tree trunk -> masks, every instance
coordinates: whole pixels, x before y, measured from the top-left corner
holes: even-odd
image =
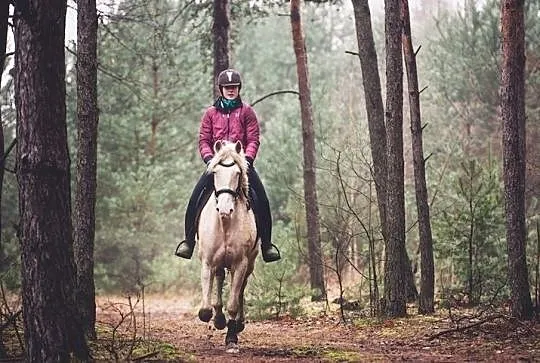
[[[526,132],[525,119],[525,41],[524,18],[524,0],[505,0],[501,1],[502,57],[500,94],[501,98],[501,116],[503,132],[503,169],[506,222],[506,231],[508,258],[508,281],[511,295],[510,310],[512,316],[521,319],[529,319],[533,317],[533,310],[530,292],[526,254],[525,189],[526,149],[525,136]]]
[[[2,76],[5,64],[8,25],[9,13],[9,1],[0,2],[0,86],[2,83]],[[1,112],[0,115],[0,155],[2,159],[0,167],[0,210],[2,210],[2,194],[4,175],[4,162],[6,158],[4,140],[4,133]],[[0,238],[0,274],[4,274],[7,264],[4,258],[6,258],[2,242],[2,238]],[[3,333],[0,329],[0,360],[7,356],[5,347],[3,341]],[[2,229],[2,218],[0,213],[0,232]]]
[[[386,131],[384,119],[384,110],[378,66],[377,55],[373,37],[368,0],[352,0],[354,10],[357,38],[362,74],[364,92],[365,98],[373,167],[373,176],[375,184],[382,233],[383,237],[387,235],[386,228],[386,179],[387,175],[386,152]]]
[[[75,200],[74,237],[74,248],[77,271],[77,282],[76,295],[77,303],[81,317],[82,326],[86,335],[91,338],[96,338],[95,326],[96,314],[94,276],[94,261],[95,215],[96,193],[98,115],[97,94],[97,39],[98,19],[96,9],[96,0],[78,0],[77,38],[77,106],[78,128],[77,179]]]
[[[402,39],[408,83],[411,124],[412,146],[414,170],[416,202],[418,219],[421,259],[421,287],[418,310],[420,314],[429,314],[434,313],[434,269],[433,246],[427,188],[425,173],[425,163],[423,150],[422,127],[421,123],[420,96],[418,84],[418,78],[416,62],[416,55],[413,50],[410,23],[408,0],[401,0],[401,15],[403,22],[403,32]]]
[[[387,95],[386,108],[387,146],[387,165],[388,169],[387,186],[387,210],[392,212],[387,213],[387,222],[388,234],[386,243],[385,276],[385,312],[387,316],[396,317],[402,317],[406,315],[406,286],[403,282],[407,277],[406,273],[405,226],[404,187],[403,129],[403,72],[401,42],[402,25],[400,19],[400,13],[399,0],[385,0],[385,18]]]
[[[230,23],[229,19],[230,7],[228,0],[214,0],[213,5],[213,17],[214,21],[212,29],[213,36],[214,56],[214,80],[216,80],[220,72],[228,68],[229,68],[229,39]],[[213,93],[215,99],[220,95],[219,89],[215,81],[213,84]]]
[[[15,95],[17,114],[17,179],[19,186],[19,206],[20,222],[22,294],[26,360],[30,362],[67,362],[73,354],[80,359],[88,359],[88,350],[75,303],[75,265],[73,257],[73,243],[70,198],[70,163],[67,140],[64,37],[65,33],[66,1],[31,0],[17,3],[15,25],[15,56],[16,78]]]
[[[5,65],[6,52],[7,36],[9,13],[9,1],[0,2],[0,86],[2,83],[2,76]],[[2,193],[4,177],[4,164],[6,156],[5,154],[4,135],[2,116],[0,112],[0,154],[2,158],[0,170],[0,210],[2,210]],[[5,265],[4,261],[5,257],[2,242],[2,238],[0,238],[0,272],[4,272]],[[2,218],[0,213],[0,232],[2,229]]]
[[[302,27],[300,12],[300,0],[291,0],[291,22],[293,43],[296,59],[302,123],[303,150],[304,162],[304,195],[306,207],[306,213],[310,279],[312,294],[312,300],[319,300],[325,298],[326,292],[324,277],[323,260],[321,248],[320,226],[316,182],[315,136],[313,122],[311,98],[309,81],[307,57]]]
[[[387,189],[386,185],[387,171],[387,158],[386,129],[384,119],[384,112],[376,51],[374,43],[370,17],[370,10],[367,0],[352,0],[354,9],[359,56],[361,64],[364,92],[365,97],[373,167],[373,176],[375,183],[381,228],[384,241],[387,241],[387,206]],[[405,255],[407,269],[405,277],[407,301],[415,301],[418,294],[416,288],[409,258]]]

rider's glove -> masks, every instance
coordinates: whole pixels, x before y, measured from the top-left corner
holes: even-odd
[[[205,163],[208,167],[208,165],[210,162],[212,158],[212,156],[207,156],[204,160]]]
[[[245,157],[245,158],[248,164],[248,167],[252,167],[253,165],[254,159],[248,156]]]

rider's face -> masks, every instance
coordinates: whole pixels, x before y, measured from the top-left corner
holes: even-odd
[[[223,96],[224,98],[232,100],[237,98],[239,93],[239,86],[235,85],[231,85],[229,86],[223,86]]]

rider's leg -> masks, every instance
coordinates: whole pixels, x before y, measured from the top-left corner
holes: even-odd
[[[212,175],[205,172],[200,178],[193,191],[188,204],[185,216],[185,221],[184,225],[185,231],[185,240],[181,241],[178,245],[175,252],[176,256],[188,259],[192,256],[195,244],[195,238],[197,226],[197,217],[203,204],[207,199],[207,194],[211,193],[213,180]]]
[[[248,176],[250,187],[250,198],[253,204],[258,233],[261,239],[261,247],[263,260],[266,262],[271,262],[279,260],[281,258],[280,253],[276,246],[271,243],[272,225],[271,213],[267,196],[263,185],[257,173],[253,167],[249,167]]]

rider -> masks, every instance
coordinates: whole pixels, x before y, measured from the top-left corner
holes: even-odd
[[[221,94],[212,106],[207,109],[201,120],[199,135],[199,151],[202,158],[207,165],[213,156],[213,146],[216,140],[222,140],[234,142],[241,141],[245,151],[245,156],[249,166],[248,174],[250,198],[254,211],[258,233],[261,239],[261,246],[263,261],[268,262],[278,261],[281,257],[279,251],[276,246],[271,243],[271,235],[272,223],[268,199],[262,183],[253,165],[259,148],[259,123],[255,112],[251,106],[241,100],[239,93],[242,85],[241,74],[233,69],[228,69],[221,72],[218,76],[217,83]],[[193,253],[195,242],[197,215],[213,190],[213,175],[205,172],[196,185],[190,198],[185,216],[185,239],[177,246],[175,254],[179,257],[190,259]]]

